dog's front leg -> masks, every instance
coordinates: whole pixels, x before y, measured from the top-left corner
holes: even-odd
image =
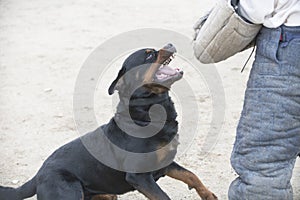
[[[185,183],[189,186],[190,190],[191,188],[195,188],[200,197],[204,200],[216,200],[218,199],[215,194],[214,194],[206,188],[197,176],[193,173],[177,164],[178,163],[174,162],[166,168],[166,175],[173,178],[181,181]]]
[[[151,173],[141,173],[137,174],[131,173],[127,173],[126,176],[126,181],[136,189],[143,194],[148,198],[151,200],[170,200],[170,199],[167,195],[158,185],[155,181]]]

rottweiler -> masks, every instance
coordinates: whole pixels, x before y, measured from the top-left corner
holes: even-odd
[[[87,134],[68,143],[61,147],[48,157],[34,177],[29,181],[18,188],[0,187],[0,200],[18,200],[30,197],[37,194],[37,200],[116,200],[118,195],[131,191],[137,190],[152,200],[167,200],[171,198],[162,190],[156,182],[161,177],[168,176],[186,183],[190,189],[194,188],[202,199],[209,200],[217,200],[216,196],[204,186],[197,176],[173,161],[176,153],[178,132],[177,113],[168,92],[172,84],[183,77],[182,70],[172,68],[168,65],[171,61],[176,51],[174,45],[168,44],[159,50],[148,48],[138,50],[126,58],[116,78],[112,83],[108,91],[110,95],[118,91],[120,100],[113,118],[106,124]],[[128,152],[142,154],[154,152],[154,160],[146,160],[135,161],[132,157],[128,162],[126,156],[120,159],[120,155],[109,148],[101,148],[108,143]],[[148,127],[151,125],[154,129],[150,131],[145,130],[128,134],[125,129],[131,131],[131,127]],[[115,161],[119,167],[110,166],[110,164],[101,162],[101,156],[108,156],[110,160]],[[95,150],[99,149],[98,155],[91,151],[85,141],[91,141]],[[100,141],[99,136],[105,136],[109,142]],[[155,131],[155,126],[160,129],[151,135],[151,131]],[[134,168],[126,169],[126,163]],[[153,105],[159,105],[158,109],[153,109]],[[149,166],[153,166],[152,170],[146,167]],[[151,123],[157,119],[158,123]],[[164,114],[161,110],[165,110]]]

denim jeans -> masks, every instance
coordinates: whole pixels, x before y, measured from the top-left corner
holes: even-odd
[[[237,129],[236,139],[231,157],[231,162],[232,166],[239,176],[231,183],[228,195],[230,200],[293,200],[293,194],[292,187],[290,182],[296,158],[300,151],[300,27],[292,27],[280,26],[282,27],[272,29],[263,27],[257,37],[257,48],[255,58],[247,85],[243,109]]]

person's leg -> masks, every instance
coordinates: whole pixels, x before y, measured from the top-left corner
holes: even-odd
[[[300,151],[300,38],[291,40],[287,36],[288,42],[279,42],[281,32],[285,33],[290,32],[300,36],[300,27],[289,28],[285,27],[274,29],[263,28],[258,36],[256,57],[250,75],[245,95],[244,106],[237,130],[236,139],[231,157],[231,164],[239,176],[230,186],[228,195],[230,200],[293,200],[293,194],[290,181],[294,165],[296,158]]]

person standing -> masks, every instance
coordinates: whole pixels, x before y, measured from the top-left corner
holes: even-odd
[[[231,157],[231,163],[238,176],[231,184],[229,188],[228,195],[229,200],[293,200],[293,193],[291,182],[292,173],[297,156],[300,152],[300,0],[266,0],[262,1],[252,0],[239,0],[238,13],[251,23],[263,25],[256,38],[256,44],[257,48],[255,58],[247,85],[243,108],[237,129],[236,138]]]

